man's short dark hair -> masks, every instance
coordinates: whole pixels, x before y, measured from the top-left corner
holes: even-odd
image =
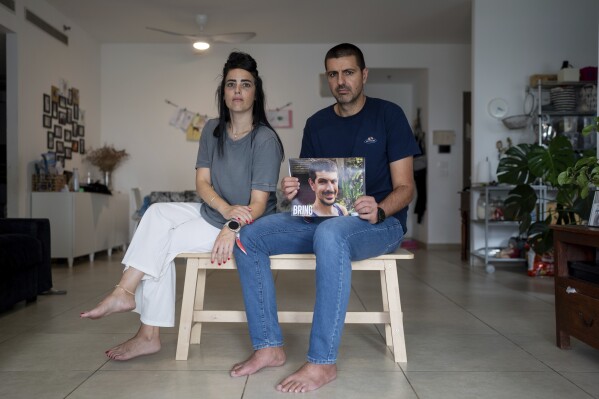
[[[313,181],[315,181],[317,172],[338,172],[337,164],[333,161],[329,159],[318,159],[310,163],[308,171],[309,178]]]
[[[325,70],[327,60],[333,58],[339,58],[349,56],[355,56],[357,63],[361,70],[364,70],[366,66],[363,54],[361,50],[356,46],[352,44],[348,43],[343,43],[335,46],[328,51],[325,57]]]

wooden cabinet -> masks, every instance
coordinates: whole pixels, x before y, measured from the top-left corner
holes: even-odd
[[[32,218],[46,218],[50,220],[51,232],[51,258],[67,258],[69,267],[72,267],[74,257],[89,255],[92,262],[95,252],[106,250],[111,254],[113,248],[127,245],[129,234],[129,199],[127,194],[117,193],[110,195],[94,193],[72,192],[32,192],[31,214]]]
[[[562,226],[552,225],[554,237],[556,275],[555,280],[556,334],[557,346],[563,349],[570,349],[570,335],[594,347],[599,349],[599,283],[574,277],[569,268],[569,262],[576,261],[596,261],[599,244],[599,228],[594,228],[583,226]]]

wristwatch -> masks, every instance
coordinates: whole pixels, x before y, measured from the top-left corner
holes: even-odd
[[[386,219],[386,215],[384,210],[380,207],[377,207],[377,220],[376,224],[378,224],[382,222]]]
[[[225,226],[230,230],[235,233],[237,233],[240,231],[241,225],[238,221],[234,220],[229,220],[223,225]]]

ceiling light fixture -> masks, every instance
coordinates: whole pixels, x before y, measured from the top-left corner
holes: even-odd
[[[204,51],[202,50],[207,50],[210,46],[210,44],[204,41],[197,41],[193,43],[193,47],[197,50]]]

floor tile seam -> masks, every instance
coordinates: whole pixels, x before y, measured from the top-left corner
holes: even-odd
[[[522,374],[526,373],[530,374],[533,373],[546,374],[544,373],[556,374],[567,381],[572,385],[580,390],[589,396],[589,398],[596,398],[593,394],[589,392],[585,389],[574,382],[566,376],[550,367],[547,368],[550,369],[545,371],[539,370],[526,370],[490,371],[484,370],[462,371],[453,370],[443,371],[428,370],[424,371],[416,370],[409,370],[405,371],[406,377],[409,381],[409,374],[414,373],[419,373],[423,374],[432,373],[448,373],[446,374],[458,373],[463,374],[461,373],[467,372],[471,374]]]
[[[535,356],[509,337],[504,334],[500,331],[483,320],[475,314],[469,310],[462,306],[454,300],[427,282],[417,277],[415,278],[426,286],[430,287],[432,289],[440,295],[445,298],[456,306],[464,311],[486,326],[491,330],[496,332],[498,336],[500,336],[522,351],[536,361],[553,371],[557,373],[557,371],[540,359]],[[408,271],[406,272],[413,274],[412,272]]]

